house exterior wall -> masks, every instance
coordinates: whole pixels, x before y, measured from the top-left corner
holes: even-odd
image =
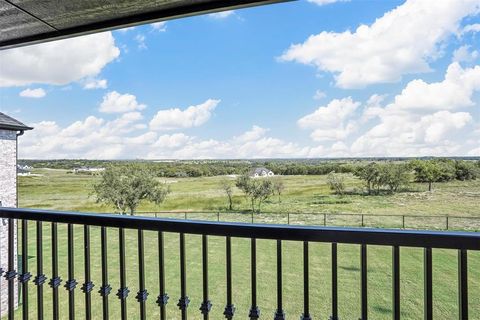
[[[1,205],[5,207],[17,207],[17,172],[16,168],[17,162],[17,140],[16,131],[4,130],[0,129],[0,197]],[[4,271],[8,271],[8,226],[7,219],[0,219],[0,268]],[[0,278],[0,317],[4,316],[8,311],[8,283],[3,274]],[[15,288],[15,304],[17,307],[18,301],[18,289]],[[16,223],[15,225],[15,249],[17,244]],[[17,253],[15,250],[15,261],[17,261]],[[14,281],[16,287],[19,281]]]

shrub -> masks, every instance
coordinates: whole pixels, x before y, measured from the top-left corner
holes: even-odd
[[[480,168],[473,163],[474,162],[460,161],[456,161],[455,164],[455,178],[458,180],[464,181],[469,180],[475,180],[480,174]]]
[[[342,195],[345,193],[345,187],[344,178],[343,176],[332,171],[328,174],[327,179],[327,183],[332,191],[337,194]]]
[[[380,167],[380,172],[379,176],[380,184],[387,187],[392,193],[398,191],[398,189],[408,184],[409,182],[409,168],[404,164],[385,164]]]

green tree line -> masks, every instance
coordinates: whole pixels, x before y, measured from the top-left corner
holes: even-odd
[[[446,159],[435,159],[431,160],[414,160],[404,163],[380,163],[372,162],[365,165],[358,165],[353,172],[355,176],[363,181],[368,194],[378,194],[382,191],[386,191],[394,193],[409,185],[413,178],[414,182],[428,183],[428,191],[433,191],[434,183],[455,180],[465,181],[477,179],[480,175],[480,167],[479,162],[466,161]],[[346,187],[343,177],[334,171],[327,176],[327,182],[331,190],[338,194],[344,194]]]

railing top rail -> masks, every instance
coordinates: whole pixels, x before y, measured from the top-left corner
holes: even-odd
[[[264,215],[287,215],[289,214],[293,216],[296,215],[305,215],[348,216],[356,216],[361,218],[361,216],[368,217],[376,217],[380,218],[384,217],[409,218],[432,218],[443,219],[447,218],[454,219],[471,219],[480,220],[480,217],[468,216],[453,216],[448,214],[444,215],[431,215],[433,214],[426,215],[414,214],[416,215],[406,214],[394,214],[388,213],[384,214],[380,213],[379,214],[371,213],[349,213],[315,212],[281,212],[263,211],[259,214]],[[184,210],[180,211],[137,211],[138,214],[215,214],[219,213],[224,214],[243,214],[247,215],[253,213],[250,211],[224,211],[218,210],[214,211],[196,210]]]
[[[31,209],[0,208],[0,218],[8,218],[52,222],[135,229],[193,234],[201,234],[217,236],[226,236],[248,238],[319,242],[397,246],[457,249],[480,250],[480,233],[468,232],[427,231],[360,228],[332,227],[302,226],[221,222],[182,220],[144,217],[138,216],[125,216],[109,214],[79,213]]]

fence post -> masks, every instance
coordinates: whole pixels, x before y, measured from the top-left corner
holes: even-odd
[[[253,225],[254,221],[254,214],[252,210],[251,217],[251,222]]]
[[[155,217],[158,218],[157,213],[156,211],[155,213]]]
[[[217,222],[221,221],[220,220],[220,212],[217,212]]]
[[[187,212],[184,212],[184,219],[187,220]]]
[[[402,215],[402,228],[405,229],[405,215]]]
[[[290,225],[290,214],[291,213],[287,212],[287,224]]]
[[[364,227],[364,214],[361,214],[361,226]]]
[[[447,214],[446,219],[446,230],[449,230],[449,217]]]
[[[326,226],[326,213],[323,214],[324,218],[323,221],[324,219],[324,226]]]

